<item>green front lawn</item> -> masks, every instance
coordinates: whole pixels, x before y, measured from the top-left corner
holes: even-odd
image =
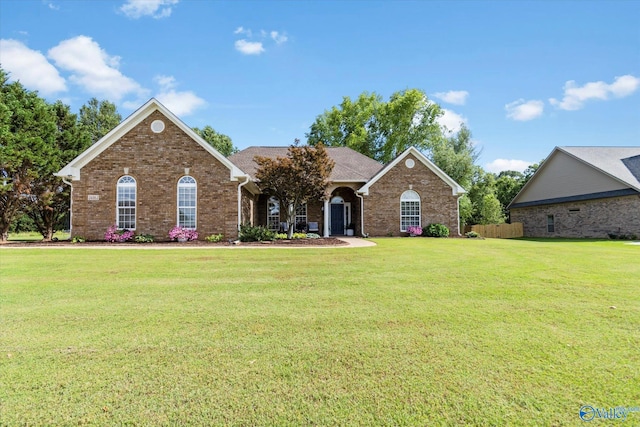
[[[0,425],[13,425],[572,425],[582,424],[578,414],[581,405],[640,407],[640,247],[617,241],[554,241],[400,238],[376,240],[377,248],[254,249],[220,248],[162,250],[140,249],[56,249],[0,247]],[[628,425],[640,424],[640,412],[628,414]]]
[[[10,233],[8,239],[10,241],[26,241],[31,242],[44,240],[41,234],[37,232],[22,232],[20,233]],[[70,236],[69,232],[61,231],[57,231],[59,232],[54,233],[53,238],[60,240],[67,240]]]

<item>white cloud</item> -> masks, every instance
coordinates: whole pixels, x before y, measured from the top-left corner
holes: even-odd
[[[442,108],[443,114],[437,120],[446,136],[450,136],[456,133],[460,130],[463,123],[466,123],[466,118],[450,110]]]
[[[497,173],[510,170],[515,171],[523,172],[534,163],[526,161],[513,159],[497,159],[485,165],[485,170],[493,173]]]
[[[235,48],[240,52],[246,55],[258,55],[264,52],[265,50],[263,46],[262,42],[250,42],[244,39],[242,39],[235,42]]]
[[[583,108],[586,101],[594,99],[599,100],[607,100],[613,97],[621,98],[630,95],[640,87],[640,78],[631,75],[617,76],[612,84],[608,84],[602,81],[590,82],[582,86],[577,86],[574,80],[567,81],[564,86],[564,95],[561,101],[550,97],[549,102],[553,105],[563,110],[577,110]]]
[[[127,2],[120,7],[120,11],[124,13],[128,17],[132,19],[137,19],[144,16],[150,16],[157,19],[168,17],[172,14],[172,6],[178,3],[180,0],[127,0]]]
[[[272,31],[268,32],[264,30],[257,32],[254,37],[254,32],[250,29],[240,26],[235,29],[233,34],[244,36],[245,38],[235,41],[235,49],[245,55],[259,55],[267,50],[264,48],[265,42],[270,42],[269,38],[278,45],[280,45],[288,41],[288,37],[285,32]],[[250,41],[253,37],[258,39],[261,41]]]
[[[59,10],[60,8],[60,6],[55,4],[52,2],[48,2],[47,5],[51,10]]]
[[[241,34],[251,38],[252,35],[252,31],[249,29],[244,29],[244,27],[243,26],[239,26],[234,32],[234,34]]]
[[[58,67],[71,72],[70,81],[80,86],[90,94],[117,102],[127,95],[134,94],[139,97],[145,96],[147,92],[134,80],[125,76],[118,70],[120,58],[116,56],[109,56],[97,43],[87,36],[78,36],[61,42],[56,46],[49,50],[48,57],[52,59]]]
[[[287,35],[276,31],[271,31],[270,33],[270,37],[279,45],[287,41],[288,39]]]
[[[527,121],[538,117],[543,114],[544,104],[542,101],[536,100],[525,101],[523,98],[505,105],[505,109],[507,112],[507,117],[514,120],[521,121]]]
[[[19,81],[27,88],[31,90],[36,90],[45,95],[49,95],[67,90],[65,79],[61,77],[58,71],[46,58],[41,52],[29,48],[20,41],[9,39],[2,39],[0,42],[0,63],[4,69],[10,73],[10,77],[12,81]]]
[[[175,90],[176,82],[175,78],[172,76],[157,75],[153,80],[159,85],[160,90],[156,97],[158,100],[177,116],[183,116],[191,114],[195,110],[205,105],[205,101],[190,91],[184,91],[180,92]]]
[[[433,96],[445,102],[456,105],[464,105],[468,96],[469,96],[469,92],[465,91],[449,91],[447,92],[439,92],[434,94]]]
[[[176,86],[176,82],[174,76],[169,76],[159,75],[154,77],[154,81],[164,90],[172,89]]]

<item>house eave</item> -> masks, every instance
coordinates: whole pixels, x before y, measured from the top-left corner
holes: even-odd
[[[410,154],[414,155],[417,159],[440,178],[444,182],[451,187],[452,195],[459,196],[467,192],[463,188],[416,148],[412,146],[399,155],[391,162],[385,166],[364,185],[358,192],[363,195],[368,195],[370,187],[380,179],[390,170]]]
[[[600,199],[634,195],[640,195],[640,193],[634,189],[630,188],[617,190],[594,193],[570,196],[546,199],[510,204],[507,209],[513,209],[547,205],[593,200]]]

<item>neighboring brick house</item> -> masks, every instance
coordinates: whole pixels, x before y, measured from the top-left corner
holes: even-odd
[[[556,147],[529,181],[509,205],[510,215],[512,222],[522,222],[525,237],[580,237],[605,238],[610,235],[640,236],[640,147]]]
[[[237,238],[239,224],[265,225],[275,230],[281,227],[278,202],[261,193],[253,178],[256,170],[255,155],[275,158],[286,156],[288,147],[250,147],[228,158],[224,157],[155,99],[151,99],[110,132],[58,172],[72,188],[71,209],[72,236],[82,236],[91,240],[100,240],[111,225],[134,230],[138,234],[152,234],[158,240],[168,239],[168,231],[176,225],[197,229],[201,237],[221,233],[227,238]],[[327,151],[336,164],[330,178],[329,198],[323,201],[312,201],[297,208],[296,225],[321,233],[325,236],[348,234],[349,224],[355,226],[354,234],[376,236],[403,235],[409,225],[445,224],[454,236],[459,234],[458,201],[464,190],[415,148],[410,148],[386,166],[348,148],[331,146]]]

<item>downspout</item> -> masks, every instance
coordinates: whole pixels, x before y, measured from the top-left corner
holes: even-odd
[[[361,236],[365,238],[369,236],[365,234],[364,229],[364,200],[362,195],[355,191],[355,195],[360,199],[361,203],[360,211],[361,221],[360,220],[361,226]]]
[[[62,178],[62,182],[70,186],[70,198],[69,219],[69,226],[70,237],[73,237],[72,229],[73,225],[72,217],[73,215],[73,208],[72,210],[73,202],[73,187],[72,182],[68,181],[63,176]],[[66,178],[72,178],[72,175],[68,175]]]
[[[459,204],[460,198],[463,196],[459,195],[458,194],[457,201],[457,222],[458,232],[458,236],[461,236],[460,221],[460,211]]]
[[[239,233],[240,229],[242,222],[242,199],[241,201],[242,193],[242,187],[243,187],[250,182],[250,178],[248,175],[244,175],[245,181],[239,184],[238,187],[238,198],[237,202],[238,212],[238,222],[237,229]]]

